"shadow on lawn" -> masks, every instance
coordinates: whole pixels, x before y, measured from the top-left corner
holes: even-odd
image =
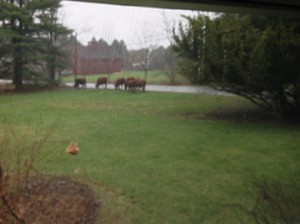
[[[215,110],[207,113],[205,115],[206,118],[215,119],[225,120],[240,121],[248,121],[255,122],[266,121],[270,121],[276,119],[275,117],[270,114],[258,109],[256,110],[247,110],[239,109],[223,108],[219,108]]]
[[[206,119],[223,120],[227,120],[239,122],[244,121],[256,122],[277,120],[276,119],[276,118],[270,114],[267,113],[261,110],[247,110],[232,108],[217,108],[216,110],[210,111],[206,113],[188,112],[181,113],[181,117],[182,116],[189,119]]]
[[[288,124],[299,125],[300,123],[300,119],[298,118],[294,118],[283,120],[277,117],[273,114],[269,112],[265,111],[261,109],[252,109],[248,110],[236,108],[228,108],[222,107],[206,113],[190,112],[185,112],[180,114],[181,116],[186,118],[189,119],[202,119],[221,120],[225,120],[237,122],[258,122],[256,123],[265,122],[278,122],[284,124]]]

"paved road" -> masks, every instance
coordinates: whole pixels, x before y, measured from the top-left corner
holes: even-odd
[[[232,94],[223,91],[219,91],[206,86],[179,86],[159,85],[148,85],[150,84],[146,85],[146,91],[163,92],[167,92],[186,93],[203,94],[212,95],[216,95],[231,96]],[[87,88],[91,89],[95,89],[95,84],[93,83],[87,83]],[[11,83],[11,80],[1,80],[0,78],[0,83]],[[73,87],[74,83],[66,83],[65,86],[69,87]],[[110,89],[114,89],[114,85],[112,84],[108,84],[107,88]]]
[[[232,95],[232,94],[222,91],[215,90],[209,87],[205,86],[178,86],[158,85],[148,85],[147,83],[146,87],[146,91],[163,92],[168,92],[187,93],[201,94],[214,95],[221,95],[228,96]],[[91,83],[87,83],[87,88],[92,89],[96,88],[95,87],[95,84]],[[109,89],[114,89],[114,85],[112,84],[108,84],[107,87]],[[74,84],[72,83],[66,83],[65,85],[69,87],[73,87]]]

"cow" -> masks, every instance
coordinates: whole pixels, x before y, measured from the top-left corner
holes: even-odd
[[[130,79],[126,82],[126,86],[129,92],[135,92],[136,90],[136,80],[134,79]]]
[[[145,92],[146,81],[142,79],[136,79],[135,82],[135,86],[137,90],[140,89],[141,89],[141,91]]]
[[[120,86],[120,89],[122,85],[125,86],[125,78],[118,78],[115,83],[115,89],[118,89]]]
[[[97,88],[102,85],[104,85],[105,88],[107,88],[107,84],[108,80],[107,77],[100,77],[99,79],[98,77],[95,87]]]
[[[126,91],[129,86],[130,83],[130,86],[132,89],[133,85],[135,86],[135,84],[133,84],[135,82],[135,78],[133,77],[128,77],[125,81],[124,86]]]
[[[74,88],[79,88],[80,85],[85,88],[86,88],[86,79],[84,78],[77,78],[75,79]]]

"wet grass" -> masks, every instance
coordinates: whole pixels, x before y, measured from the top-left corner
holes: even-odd
[[[56,131],[38,161],[37,168],[48,173],[75,175],[91,182],[94,189],[98,193],[102,203],[99,223],[235,223],[240,223],[232,209],[231,204],[241,203],[246,206],[251,205],[253,199],[249,192],[253,182],[258,178],[286,181],[293,180],[300,181],[299,168],[300,150],[300,126],[263,119],[252,118],[262,116],[254,105],[238,97],[210,96],[191,94],[153,93],[148,92],[132,94],[123,91],[103,90],[75,90],[71,89],[49,92],[0,96],[0,114],[2,123],[13,125],[19,132],[39,128],[45,129],[56,123]],[[72,141],[78,142],[80,153],[75,156],[67,155],[63,150]],[[237,116],[237,120],[218,115],[223,111],[230,111]]]

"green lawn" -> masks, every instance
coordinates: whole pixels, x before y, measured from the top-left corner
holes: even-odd
[[[300,152],[300,126],[264,120],[256,121],[250,117],[256,107],[239,97],[229,97],[188,94],[156,93],[149,92],[132,94],[124,91],[104,90],[81,90],[66,89],[48,92],[0,96],[0,115],[2,124],[14,127],[15,132],[28,137],[37,130],[46,130],[55,123],[55,133],[44,148],[35,168],[42,172],[76,176],[90,182],[101,199],[102,207],[98,223],[140,223],[147,224],[170,223],[174,224],[225,223],[240,223],[231,206],[232,204],[241,203],[246,206],[251,205],[254,197],[248,192],[256,178],[286,181],[293,180],[300,181],[299,168]],[[244,111],[239,119],[216,119],[206,115],[210,111]],[[71,141],[77,142],[81,152],[75,156],[70,156],[63,151]],[[80,170],[80,174],[74,174],[75,169]]]
[[[84,76],[87,80],[88,83],[96,83],[96,80],[100,77],[107,76],[110,83],[114,83],[117,78],[123,77],[127,78],[128,77],[134,77],[144,79],[144,72],[142,71],[126,71],[126,72],[107,75],[86,75]],[[150,84],[170,84],[170,82],[167,76],[167,75],[160,71],[149,71],[147,75],[147,83]],[[180,75],[176,75],[176,83],[179,84],[188,84],[189,82],[186,78]],[[71,76],[63,77],[62,80],[64,82],[74,82],[74,77],[73,75]],[[80,74],[79,77],[81,77]]]

